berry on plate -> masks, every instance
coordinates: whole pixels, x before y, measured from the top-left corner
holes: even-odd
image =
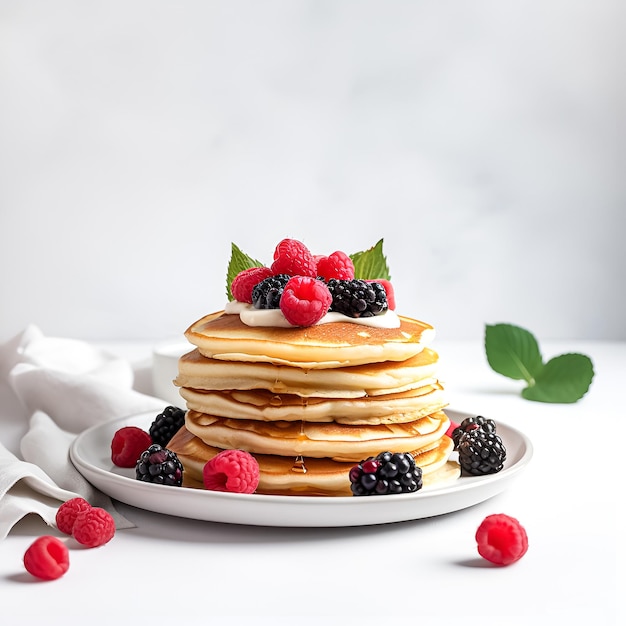
[[[64,542],[53,536],[44,535],[36,539],[29,547],[26,551],[23,559],[26,570],[32,575],[43,580],[52,580],[57,579],[64,575],[69,568],[69,554],[68,549]]]
[[[508,565],[519,560],[528,551],[528,537],[524,528],[516,518],[503,514],[493,514],[486,517],[477,529],[475,537],[479,554],[487,560],[497,565]]]
[[[312,277],[297,276],[291,278],[285,286],[280,301],[280,308],[285,318],[291,325],[305,327],[314,325],[328,312],[332,299],[330,292],[325,283]]]
[[[176,486],[178,487],[182,486],[183,474],[183,466],[175,453],[157,444],[152,444],[147,450],[143,451],[136,465],[136,479],[145,482],[149,482],[162,485]]]
[[[140,455],[152,442],[151,435],[140,428],[135,426],[126,426],[116,431],[111,442],[111,459],[115,466],[129,468],[135,466]]]
[[[209,490],[233,492],[251,494],[256,490],[259,482],[259,466],[257,461],[250,453],[240,450],[223,450],[205,464],[203,470],[203,480],[205,488]]]
[[[349,475],[351,490],[354,496],[384,495],[415,492],[422,488],[422,469],[416,465],[413,456],[408,453],[393,453],[386,450],[375,457],[371,457],[351,468]]]
[[[141,454],[152,442],[160,445],[165,448],[171,439],[185,423],[185,419],[186,411],[175,406],[167,406],[162,412],[156,416],[149,429],[149,434],[152,440],[140,450]],[[139,456],[136,457],[134,466]]]

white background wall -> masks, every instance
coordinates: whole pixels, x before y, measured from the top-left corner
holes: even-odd
[[[356,252],[383,238],[401,312],[434,323],[440,339],[479,339],[486,323],[504,321],[527,327],[541,338],[626,339],[624,175],[624,11],[619,0],[262,1],[171,1],[0,0],[0,342],[35,322],[46,334],[91,339],[158,339],[178,335],[197,317],[222,307],[231,241],[269,264],[275,243],[287,235],[303,240],[315,253]]]

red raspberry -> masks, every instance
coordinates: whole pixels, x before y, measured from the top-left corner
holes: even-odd
[[[231,284],[231,292],[234,298],[239,302],[252,303],[252,293],[254,286],[263,280],[273,275],[272,270],[266,267],[254,267],[242,271],[234,278]]]
[[[316,277],[317,265],[313,256],[307,247],[300,241],[293,239],[283,239],[277,246],[274,253],[274,260],[271,266],[272,274],[276,275],[282,274]]]
[[[314,325],[327,313],[332,302],[332,296],[326,284],[314,278],[302,276],[291,277],[285,286],[280,301],[280,309],[289,323],[295,326],[305,327]]]
[[[395,310],[396,308],[395,294],[394,289],[392,284],[389,280],[383,279],[377,279],[369,280],[369,279],[365,282],[376,282],[382,285],[385,290],[387,298],[388,306],[389,310]]]
[[[32,575],[43,580],[52,580],[57,579],[64,575],[69,568],[69,552],[64,542],[55,537],[46,535],[38,538],[34,541],[26,551],[23,558],[25,568]]]
[[[91,508],[91,504],[81,497],[76,497],[64,502],[57,511],[56,516],[56,524],[58,529],[62,532],[68,535],[72,535],[74,524],[77,516],[80,513]]]
[[[479,554],[487,560],[497,565],[508,565],[519,560],[528,550],[528,540],[526,532],[517,519],[504,514],[494,514],[486,517],[477,529],[476,540]]]
[[[321,257],[317,263],[317,275],[322,277],[327,281],[331,279],[346,280],[350,280],[354,279],[355,273],[353,262],[348,255],[341,251],[336,251],[327,257]]]
[[[135,467],[141,453],[149,447],[152,443],[152,438],[146,431],[134,426],[128,426],[120,429],[114,434],[111,444],[111,460],[116,466],[128,468]]]
[[[88,510],[81,512],[77,517],[73,529],[73,537],[79,543],[90,548],[97,547],[105,544],[111,540],[115,533],[115,523],[111,515],[104,509],[97,507],[93,507]]]
[[[223,450],[205,464],[203,470],[203,480],[205,488],[211,490],[253,494],[257,487],[259,482],[259,466],[257,461],[250,453],[240,450]]]

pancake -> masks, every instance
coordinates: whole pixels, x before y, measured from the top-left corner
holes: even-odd
[[[425,450],[439,442],[443,437],[450,423],[448,418],[442,411],[421,418],[413,422],[398,424],[358,425],[343,425],[335,422],[323,423],[290,422],[284,421],[275,422],[222,418],[189,410],[186,415],[185,427],[209,446],[225,449],[238,449],[259,454],[276,455],[293,458],[300,456],[356,462],[385,450],[397,452],[412,452],[418,450]]]
[[[354,462],[338,462],[325,458],[305,458],[303,461],[306,471],[302,471],[302,465],[294,464],[295,458],[269,455],[253,454],[259,463],[260,481],[256,493],[280,495],[351,496],[350,485],[348,474]],[[202,488],[202,470],[206,462],[222,450],[219,448],[206,445],[183,426],[168,444],[168,448],[175,452],[185,467],[184,486],[189,487]],[[460,473],[458,463],[447,461],[453,446],[451,439],[445,436],[438,441],[436,446],[424,452],[414,454],[416,463],[423,470],[423,489],[443,486],[456,480]]]
[[[402,362],[395,361],[356,365],[335,369],[310,369],[262,362],[258,363],[221,360],[205,357],[197,348],[179,358],[177,378],[173,382],[176,386],[202,390],[237,390],[265,389],[274,393],[286,393],[309,397],[354,398],[400,392],[436,383],[437,353],[429,348],[424,349]],[[338,353],[345,348],[337,348]]]
[[[238,419],[258,420],[262,422],[277,421],[336,422],[342,424],[382,424],[411,422],[444,408],[447,403],[442,387],[438,382],[412,390],[377,396],[367,396],[360,398],[338,398],[303,397],[292,394],[276,394],[266,390],[244,390],[204,391],[184,387],[179,390],[189,409],[214,416]]]
[[[186,337],[204,356],[225,361],[266,362],[310,369],[324,369],[387,361],[403,361],[416,355],[434,339],[434,328],[423,322],[399,315],[400,328],[379,328],[348,322],[336,322],[303,328],[259,327],[245,325],[237,314],[226,314],[223,310],[208,315],[193,323],[185,332]]]

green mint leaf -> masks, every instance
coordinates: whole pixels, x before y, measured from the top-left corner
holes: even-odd
[[[391,280],[386,258],[383,252],[383,239],[380,239],[373,247],[367,250],[349,255],[353,262],[355,270],[355,278],[366,280],[382,279]]]
[[[574,403],[585,395],[591,384],[594,375],[593,364],[588,356],[574,353],[568,353],[556,357],[547,362],[536,378],[534,385],[528,387],[522,391],[522,396],[529,400],[551,403]]]
[[[254,267],[263,267],[263,263],[254,259],[246,254],[235,244],[231,242],[231,255],[227,271],[226,284],[226,294],[229,302],[234,299],[231,290],[231,284],[233,280],[241,271]]]
[[[516,380],[524,380],[531,386],[544,367],[542,358],[536,338],[528,330],[509,324],[486,325],[485,336],[485,347],[488,363],[495,372]]]

